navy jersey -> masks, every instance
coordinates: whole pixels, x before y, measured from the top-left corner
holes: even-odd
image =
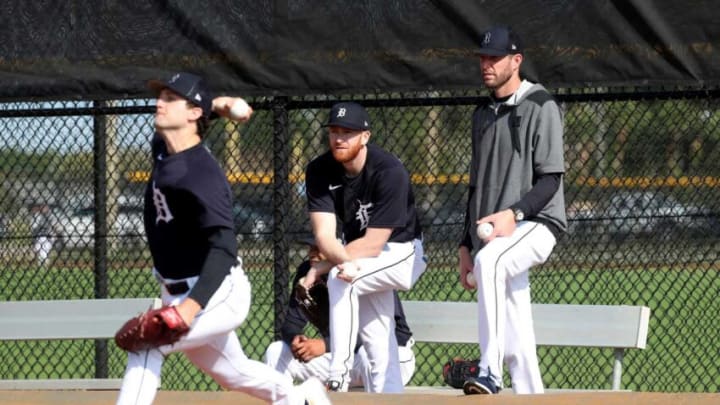
[[[157,136],[153,141],[154,168],[145,193],[144,221],[146,233],[155,268],[164,278],[181,279],[199,275],[211,247],[209,236],[219,228],[230,229],[225,234],[232,235],[232,197],[230,188],[225,175],[216,161],[207,148],[200,144],[176,154],[168,155],[163,141]],[[223,237],[219,243],[223,249],[235,257],[237,250],[237,243],[234,237]],[[218,271],[229,273],[229,268]]]
[[[380,228],[393,228],[389,242],[406,242],[421,238],[421,231],[415,207],[414,196],[407,171],[397,157],[370,143],[367,147],[367,160],[360,174],[353,177],[347,176],[342,165],[334,159],[330,151],[313,160],[308,166],[306,176],[308,207],[310,212],[326,212],[335,214],[340,224],[343,240],[347,243],[364,236],[367,227]]]

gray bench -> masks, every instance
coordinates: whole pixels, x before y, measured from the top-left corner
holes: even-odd
[[[123,298],[119,299],[56,300],[40,301],[12,301],[0,302],[0,340],[47,340],[70,339],[112,339],[116,331],[130,318],[152,307],[157,308],[162,304],[159,298]],[[15,389],[118,389],[122,379],[19,379],[17,380],[0,380],[0,390]]]
[[[644,306],[608,305],[533,304],[532,304],[533,318],[537,344],[541,346],[562,346],[612,348],[614,352],[614,363],[611,383],[613,390],[621,390],[622,361],[626,349],[645,349],[647,339],[650,309]],[[415,340],[421,342],[454,343],[478,343],[477,302],[449,302],[403,301],[403,307]]]

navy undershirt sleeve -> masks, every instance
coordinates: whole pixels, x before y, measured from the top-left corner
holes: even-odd
[[[463,237],[460,242],[460,246],[464,246],[470,251],[472,251],[472,239],[470,233],[470,229],[472,229],[472,222],[475,222],[470,219],[469,209],[469,205],[473,195],[475,191],[475,187],[470,186],[468,194],[468,201],[466,205],[466,209],[463,234]]]
[[[521,198],[522,199],[509,208],[522,210],[525,215],[525,219],[529,219],[537,215],[548,203],[559,188],[562,174],[560,173],[550,173],[540,175],[531,190]]]
[[[207,229],[208,235],[209,249],[198,280],[188,296],[198,302],[203,309],[225,278],[230,272],[230,270],[237,262],[236,252],[231,251],[234,239],[234,235],[231,230],[223,227],[215,227]]]

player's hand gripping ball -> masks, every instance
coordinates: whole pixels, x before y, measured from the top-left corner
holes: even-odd
[[[492,224],[493,223],[486,222],[485,223],[481,223],[477,228],[477,233],[478,237],[482,240],[486,240],[492,233],[494,228]]]
[[[236,121],[240,121],[247,120],[250,116],[252,112],[251,108],[246,101],[241,98],[235,98],[230,110],[229,113],[230,118]]]
[[[338,273],[338,278],[343,280],[347,282],[352,282],[353,279],[359,275],[360,269],[359,265],[354,261],[348,261],[343,263],[339,266],[340,270]]]
[[[477,286],[476,280],[473,273],[472,272],[468,272],[466,276],[466,283],[472,287],[474,287],[473,288]]]

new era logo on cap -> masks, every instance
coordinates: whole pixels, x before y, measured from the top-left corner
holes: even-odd
[[[483,33],[481,37],[480,48],[476,53],[483,55],[496,56],[502,56],[510,54],[522,53],[522,46],[519,38],[516,33],[506,26],[497,26],[491,28]]]
[[[209,117],[212,112],[212,98],[201,77],[193,74],[182,72],[173,74],[167,81],[155,80],[148,81],[148,87],[159,93],[162,89],[166,88],[171,90],[202,109],[204,116]]]
[[[344,102],[335,104],[332,108],[327,122],[324,126],[336,126],[354,130],[369,130],[370,128],[369,117],[365,109],[360,104],[353,102]]]

